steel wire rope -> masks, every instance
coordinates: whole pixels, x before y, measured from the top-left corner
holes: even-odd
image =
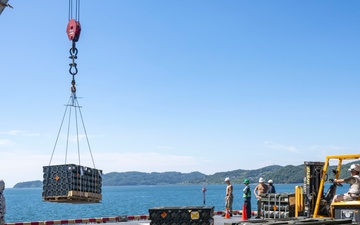
[[[78,102],[76,97],[75,97],[74,102],[74,106],[76,110],[75,113],[76,124],[77,142],[78,157],[79,163],[80,177],[80,183],[79,181],[80,186],[79,191],[81,192],[85,190],[83,190],[84,182],[83,183],[84,176],[84,171],[83,167],[80,166],[81,165],[80,154],[79,136],[78,129],[78,123],[77,114],[77,110],[80,110],[80,106]],[[75,95],[75,93],[73,94]]]
[[[77,113],[77,108],[79,107],[77,103],[77,99],[75,95],[75,94],[74,92],[74,97],[75,117],[76,133],[77,144],[78,158],[79,165],[81,165],[80,152],[79,136],[78,124]]]
[[[72,17],[72,0],[69,0],[68,15],[68,19],[69,21]]]
[[[94,168],[94,169],[96,168],[92,152],[90,144],[87,133],[85,125],[82,114],[81,110],[81,106],[80,108],[78,101],[76,99],[76,103],[78,106],[78,108],[80,116],[84,131],[85,135],[89,150],[92,161]]]
[[[52,160],[57,144],[60,134],[60,133],[62,129],[63,124],[66,114],[71,98],[72,97],[70,97],[65,109],[65,112],[64,112],[62,120],[60,126],[57,136],[53,149],[49,164],[50,167]]]
[[[80,0],[77,0],[76,3],[76,20],[80,22]]]
[[[76,20],[80,22],[80,0],[75,0],[75,12],[73,12],[74,6],[73,0],[69,0],[69,5],[68,16],[68,20],[70,20],[75,17]]]
[[[85,125],[82,114],[81,109],[81,107],[78,102],[77,99],[76,100],[75,104],[76,104],[78,109],[82,124],[85,135],[89,150],[90,154],[94,169],[96,168],[90,144],[87,133]],[[79,184],[81,184],[84,178],[85,181],[85,175],[84,173],[80,180],[81,183]],[[95,187],[95,182],[92,178],[93,182],[92,183],[93,185],[93,190]],[[86,185],[80,185],[80,189],[81,188]],[[84,188],[86,189],[85,186]],[[80,155],[79,156],[80,158]],[[95,193],[95,190],[94,191]]]
[[[70,106],[68,123],[67,136],[66,145],[65,160],[65,165],[67,161],[67,157],[69,142],[70,127],[71,123],[71,110],[72,112],[71,108],[72,109]],[[73,96],[69,97],[72,98],[72,97]],[[69,105],[71,106],[73,105]]]

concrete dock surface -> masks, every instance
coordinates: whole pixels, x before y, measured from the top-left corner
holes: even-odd
[[[213,217],[214,219],[214,225],[234,225],[250,223],[261,224],[275,224],[282,225],[280,224],[302,225],[306,224],[307,225],[352,225],[352,219],[331,219],[321,218],[317,219],[307,218],[303,218],[299,217],[299,218],[278,219],[260,219],[252,218],[246,221],[243,221],[241,215],[236,215],[228,219],[217,215]],[[150,225],[150,220],[138,220],[140,221],[135,221],[121,222],[113,223],[113,225],[122,225],[120,224],[129,225]]]
[[[247,225],[253,224],[274,225],[309,225],[349,225],[353,224],[352,218],[342,219],[320,218],[309,218],[301,217],[293,218],[273,219],[269,218],[263,219],[258,219],[253,217],[245,221],[243,220],[241,215],[235,215],[230,218],[226,218],[219,215],[213,216],[214,222],[210,225],[240,225],[238,224]],[[94,224],[105,223],[108,225],[150,225],[150,220],[146,219],[130,220],[125,221],[117,220],[109,220],[101,222],[101,218],[96,219],[94,218],[92,219],[85,219],[88,221],[84,223],[83,219],[78,219],[74,221],[70,220],[47,221],[29,222],[8,223],[4,225],[45,225],[78,224]],[[165,225],[163,221],[162,225]]]
[[[214,225],[234,225],[241,221],[242,218],[241,215],[235,215],[228,219],[217,215],[213,217],[214,219]],[[112,223],[110,224],[118,225],[122,224],[127,225],[149,225],[151,221],[147,220],[139,220],[137,221],[132,221],[124,222]],[[109,225],[109,223],[106,224]],[[254,220],[256,219],[251,219]]]

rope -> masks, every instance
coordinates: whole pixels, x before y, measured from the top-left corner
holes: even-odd
[[[77,139],[78,161],[80,166],[81,164],[80,143],[79,135],[78,116],[78,111],[79,113],[83,129],[85,134],[86,140],[89,150],[92,162],[94,168],[97,168],[96,167],[89,140],[82,113],[81,110],[81,106],[80,106],[75,93],[72,93],[69,99],[68,104],[66,104],[65,112],[64,112],[60,126],[55,143],[54,145],[52,154],[50,160],[49,165],[51,165],[52,160],[57,144],[63,125],[67,112],[69,111],[68,125],[67,130],[66,148],[65,157],[65,164],[67,164],[67,157],[69,146],[70,133],[71,123],[72,108],[71,107],[74,107],[75,112],[75,116],[76,134]],[[70,107],[71,105],[70,109],[68,110],[69,105]]]
[[[80,107],[77,105],[76,104],[77,104],[77,100],[75,96],[75,105],[74,104],[75,110],[75,118],[76,124],[75,122],[76,126],[76,133],[77,143],[78,157],[79,165],[81,165],[80,154],[79,136],[78,124],[77,113],[76,107]]]
[[[92,152],[89,141],[87,133],[84,122],[80,107],[79,106],[79,111],[83,127],[84,131],[88,146],[90,153],[94,168],[96,168],[92,153]]]
[[[78,51],[76,48],[75,43],[78,39],[81,31],[79,20],[80,20],[80,0],[69,0],[69,5],[68,16],[69,22],[67,31],[69,39],[72,40],[72,47],[70,50],[70,57],[72,60],[72,64],[71,62],[69,72],[72,76],[72,80],[71,95],[65,110],[58,133],[53,150],[50,160],[49,165],[50,166],[62,128],[64,122],[65,116],[68,110],[68,107],[71,106],[75,108],[75,123],[77,143],[78,161],[79,165],[81,164],[80,145],[79,131],[78,120],[78,114],[77,109],[78,109],[85,135],[91,158],[94,167],[95,169],[95,164],[87,133],[79,103],[78,103],[76,95],[75,76],[78,71],[76,66],[75,59],[77,59],[77,55]],[[70,107],[69,114],[67,133],[66,147],[65,158],[65,165],[67,162],[67,156],[69,148],[69,141],[71,122],[71,114],[72,109]],[[71,35],[73,35],[72,30],[73,32],[74,23],[73,16],[75,16],[75,24],[77,29],[75,29],[75,37]]]
[[[69,5],[68,16],[68,20],[70,20],[74,18],[75,20],[80,21],[80,0],[75,0],[75,7],[74,6],[73,0],[69,0]],[[75,12],[74,9],[74,7],[75,8]],[[74,17],[75,15],[75,19]]]
[[[69,21],[72,17],[72,0],[69,0],[68,15],[68,19]]]
[[[76,4],[77,4],[76,8],[77,6],[77,13],[76,20],[80,22],[80,0],[77,0]]]
[[[57,136],[53,149],[49,164],[50,167],[52,160],[56,147],[59,137],[62,127],[65,117],[68,107],[66,107],[61,123]],[[71,98],[70,98],[67,104],[67,106],[69,105],[70,101]]]
[[[70,131],[71,119],[71,111],[72,111],[70,107],[69,114],[68,124],[67,135],[66,146],[65,161],[65,165],[67,161],[67,157],[69,142],[69,135]],[[71,100],[71,97],[70,98]]]

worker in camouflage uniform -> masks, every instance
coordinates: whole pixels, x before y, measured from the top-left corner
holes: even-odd
[[[352,175],[348,177],[343,179],[334,179],[335,184],[336,183],[344,183],[351,184],[347,193],[335,195],[333,199],[333,202],[346,201],[351,201],[358,200],[360,196],[360,176],[359,178],[360,172],[360,165],[358,164],[352,164],[350,168],[347,170],[349,170],[351,174]]]

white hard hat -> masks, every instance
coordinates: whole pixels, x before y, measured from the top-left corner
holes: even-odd
[[[265,181],[264,178],[260,177],[262,178],[259,178],[259,181],[260,183]]]
[[[230,179],[231,178],[227,177],[225,178],[225,182],[230,181]]]
[[[270,179],[269,181],[268,179],[268,183],[272,184],[273,182],[274,181]]]
[[[353,170],[360,172],[360,165],[358,164],[352,164],[348,170],[350,171]]]

